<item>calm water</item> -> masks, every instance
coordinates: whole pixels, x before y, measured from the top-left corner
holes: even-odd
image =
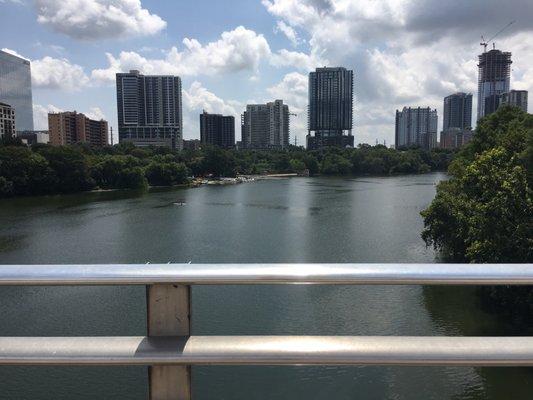
[[[119,192],[0,201],[0,263],[112,263],[181,262],[435,262],[435,255],[420,239],[422,224],[419,212],[430,203],[442,173],[419,176],[350,179],[324,178],[301,178],[263,181],[235,186],[160,191],[143,194]],[[193,335],[277,334],[358,335],[494,335],[518,333],[481,310],[470,288],[425,288],[417,286],[359,287],[345,286],[193,287]],[[194,399],[425,399],[532,399],[533,373],[527,369],[344,367],[199,367],[193,369]],[[0,336],[145,335],[145,290],[140,287],[120,287],[0,288]],[[0,399],[146,399],[146,368],[97,368],[1,367],[0,372]]]

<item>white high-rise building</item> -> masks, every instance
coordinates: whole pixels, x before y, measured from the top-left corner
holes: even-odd
[[[396,148],[407,146],[419,146],[426,149],[430,149],[436,147],[437,143],[438,117],[437,110],[429,107],[425,108],[417,107],[418,108],[404,107],[402,111],[396,110],[395,144]]]
[[[283,100],[277,100],[264,104],[259,104],[247,105],[246,111],[241,115],[242,141],[242,147],[250,149],[283,149],[289,147],[290,135],[290,116],[289,107],[283,103]]]

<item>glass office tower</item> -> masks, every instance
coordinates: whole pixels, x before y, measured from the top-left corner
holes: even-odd
[[[17,131],[31,131],[34,129],[33,118],[32,97],[31,76],[31,70],[30,61],[13,55],[0,50],[0,102],[8,104],[15,110],[16,126]]]

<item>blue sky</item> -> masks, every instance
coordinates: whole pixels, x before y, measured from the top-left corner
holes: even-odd
[[[198,115],[203,109],[239,116],[248,102],[263,102],[281,98],[299,115],[292,122],[290,135],[303,144],[306,132],[307,73],[319,65],[344,66],[354,70],[356,101],[354,134],[357,142],[394,141],[394,111],[404,106],[429,106],[437,108],[442,121],[442,97],[457,91],[476,92],[477,78],[476,58],[480,51],[479,38],[481,34],[490,36],[511,20],[517,21],[497,39],[497,47],[514,53],[512,88],[533,90],[533,8],[528,0],[510,0],[502,10],[501,2],[494,0],[447,1],[425,0],[239,0],[218,1],[89,0],[0,0],[0,46],[32,60],[35,123],[37,128],[46,128],[46,112],[56,110],[75,110],[107,119],[116,130],[114,73],[132,68],[148,73],[170,73],[180,75],[183,81],[185,138],[198,138]]]

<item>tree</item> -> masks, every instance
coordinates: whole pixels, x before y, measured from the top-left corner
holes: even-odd
[[[77,148],[69,146],[61,146],[57,147],[49,146],[44,146],[37,151],[45,158],[57,177],[56,185],[54,191],[58,193],[68,193],[79,192],[89,190],[94,187],[94,182],[90,176],[89,167],[85,155]]]
[[[150,185],[155,186],[169,186],[186,183],[188,180],[188,171],[186,166],[182,163],[168,162],[161,162],[153,161],[148,166],[146,170],[146,177]]]
[[[533,208],[531,178],[531,158],[533,143],[533,117],[518,109],[505,107],[481,120],[472,142],[464,148],[450,166],[451,180],[438,184],[436,197],[428,208],[422,212],[425,227],[422,236],[427,245],[432,245],[451,261],[483,263],[517,263],[533,261]],[[529,287],[520,288],[486,287],[479,291],[491,305],[508,313],[533,311],[533,289]]]
[[[52,193],[57,182],[57,178],[54,172],[45,158],[39,154],[35,154],[31,150],[24,146],[7,146],[5,147],[0,147],[0,176],[2,179],[0,192],[2,196],[13,195],[32,195]]]

